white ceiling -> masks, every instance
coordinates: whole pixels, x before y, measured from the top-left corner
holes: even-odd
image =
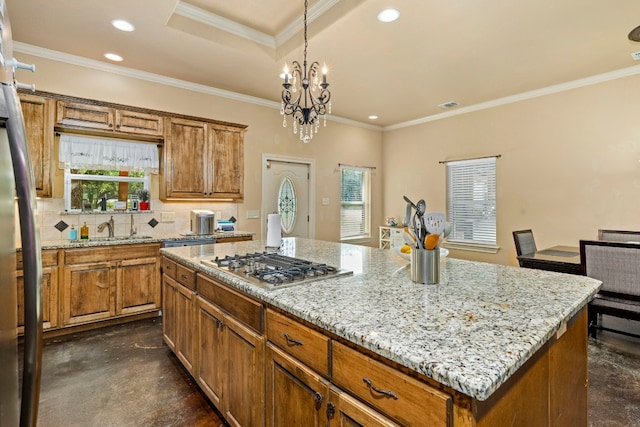
[[[334,115],[374,125],[387,126],[444,113],[437,105],[450,101],[458,102],[462,108],[631,67],[640,68],[640,64],[631,58],[631,53],[640,51],[640,44],[628,41],[627,34],[640,23],[640,0],[310,0],[308,60],[327,64]],[[302,59],[302,26],[303,0],[6,0],[15,40],[24,44],[105,62],[104,53],[113,52],[125,57],[120,66],[279,102],[282,82],[279,76],[285,62]],[[377,13],[389,5],[399,9],[401,17],[393,23],[383,24],[376,20]],[[114,29],[109,22],[116,18],[126,19],[136,26],[136,32],[124,33]],[[378,121],[368,120],[369,115],[379,115]]]

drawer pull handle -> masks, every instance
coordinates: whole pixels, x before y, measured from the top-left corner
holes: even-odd
[[[188,280],[188,276],[184,274],[180,276],[182,277],[181,278],[186,280],[187,278]]]
[[[321,406],[323,399],[323,395],[321,394],[322,393],[316,392],[314,396],[314,400],[316,405],[316,410],[319,410]]]
[[[303,342],[292,338],[287,334],[285,332],[284,336],[288,344],[291,345],[302,346],[303,344]]]
[[[370,389],[378,393],[397,400],[398,398],[397,393],[396,395],[393,391],[387,390],[383,390],[378,388],[374,386],[371,380],[367,378],[363,378],[363,380],[367,385]]]

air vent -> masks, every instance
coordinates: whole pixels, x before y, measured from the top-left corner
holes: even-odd
[[[438,107],[445,109],[451,108],[455,107],[459,105],[457,102],[453,101],[451,101],[438,105]]]
[[[632,58],[637,61],[640,60],[640,50],[639,52],[635,52],[631,54]]]

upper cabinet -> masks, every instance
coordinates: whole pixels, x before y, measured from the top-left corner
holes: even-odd
[[[52,185],[54,134],[54,124],[55,104],[54,100],[34,95],[24,94],[20,94],[20,101],[22,109],[32,165],[34,173],[36,191],[37,197],[52,197]]]
[[[134,111],[113,108],[106,106],[64,101],[57,101],[57,113],[56,124],[60,126],[105,131],[112,131],[149,136],[162,137],[164,129],[163,124],[163,117],[158,115]]]
[[[244,127],[176,118],[171,118],[167,124],[165,133],[163,178],[161,180],[161,199],[218,199],[239,200],[243,198],[244,155],[243,146]]]

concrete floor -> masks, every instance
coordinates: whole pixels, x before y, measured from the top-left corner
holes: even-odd
[[[223,426],[220,416],[201,393],[190,376],[185,372],[167,347],[162,343],[161,319],[150,319],[122,325],[46,340],[43,355],[44,360],[38,425],[43,427],[176,426]],[[640,340],[606,332],[600,332],[597,338],[589,339],[589,362],[590,390],[589,401],[590,425],[599,427],[622,426],[640,426]],[[631,327],[639,331],[637,323]]]

